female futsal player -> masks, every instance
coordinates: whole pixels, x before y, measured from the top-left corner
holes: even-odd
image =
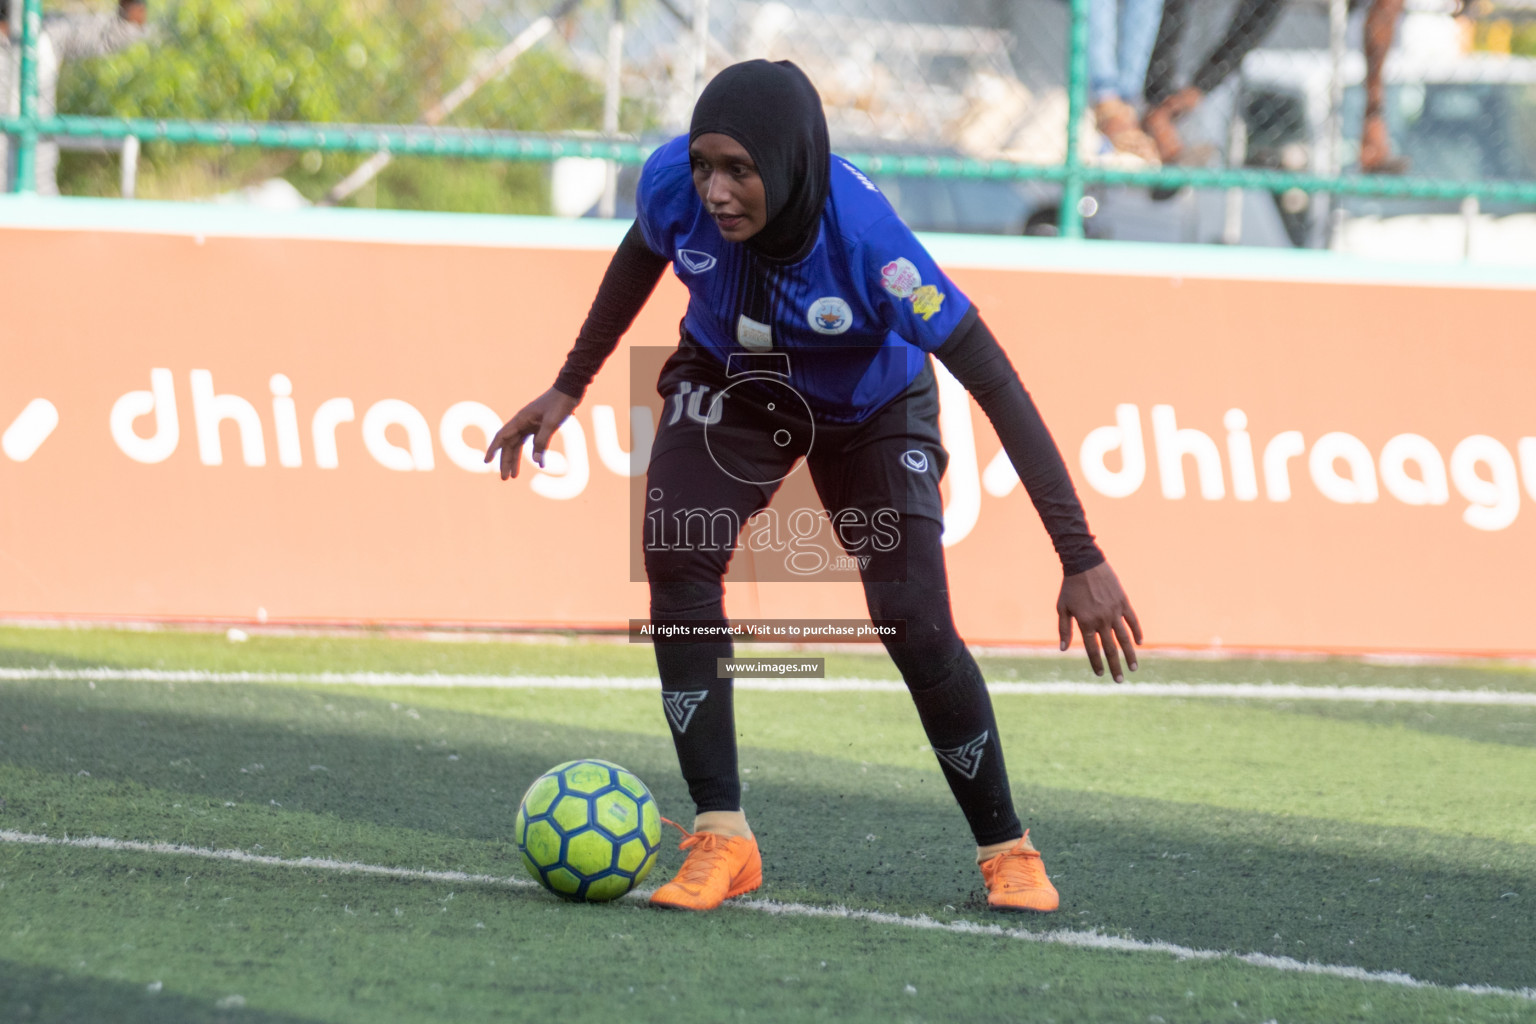
[[[1007,357],[966,296],[945,276],[871,181],[831,152],[820,95],[795,64],[755,60],[727,67],[706,86],[695,107],[689,133],[659,148],[646,162],[638,188],[636,220],[611,261],[576,342],[552,388],[510,418],[488,446],[487,463],[499,457],[502,480],[517,476],[522,446],[530,436],[536,464],[670,264],[691,294],[678,348],[661,371],[658,389],[666,402],[647,470],[646,524],[665,524],[683,510],[703,510],[739,527],[765,507],[801,457],[844,546],[869,556],[861,573],[871,620],[905,624],[885,645],[901,672],[943,773],[973,832],[991,906],[1049,913],[1059,897],[1015,811],[993,709],[981,673],[953,624],[944,562],[939,481],[947,461],[937,426],[937,389],[930,354],[964,384],[990,418],[1054,545],[1065,572],[1057,605],[1062,650],[1068,647],[1075,618],[1095,674],[1135,669],[1141,627],[1119,582],[1095,542],[1059,451]],[[658,906],[705,911],[761,885],[761,857],[740,802],[731,679],[716,679],[717,659],[733,656],[730,639],[657,639],[655,649],[663,700],[681,768],[697,810],[680,873],[650,898]],[[647,535],[645,554],[652,623],[725,626],[722,580],[738,538],[704,537],[690,547]]]

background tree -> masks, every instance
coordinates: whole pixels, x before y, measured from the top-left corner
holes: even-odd
[[[59,112],[83,115],[206,120],[410,124],[509,39],[506,23],[525,24],[530,15],[449,0],[165,0],[151,6],[152,42],[109,58],[69,65],[60,83]],[[544,213],[549,211],[548,167],[538,163],[401,157],[348,202],[352,205],[481,212]],[[574,68],[561,32],[553,32],[455,112],[448,125],[534,132],[600,128],[602,87]],[[366,156],[154,143],[145,147],[137,193],[146,198],[203,198],[280,175],[311,199],[319,197]],[[117,160],[109,154],[66,153],[58,176],[65,193],[117,195]],[[631,105],[623,120],[635,130],[644,115]]]

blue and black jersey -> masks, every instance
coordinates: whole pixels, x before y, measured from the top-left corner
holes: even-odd
[[[963,293],[944,274],[874,185],[841,157],[831,157],[829,191],[811,248],[797,260],[775,260],[746,245],[726,241],[705,210],[692,181],[687,137],[667,143],[647,160],[639,190],[639,215],[612,260],[581,330],[554,388],[578,400],[632,323],[669,264],[690,293],[680,349],[662,373],[664,390],[674,373],[696,373],[719,384],[732,375],[732,364],[759,365],[763,353],[788,366],[789,385],[806,400],[815,418],[828,423],[861,424],[912,387],[932,354],[971,392],[994,426],[1069,575],[1103,562],[1057,447],[1009,359]]]
[[[639,183],[637,225],[650,251],[667,259],[691,295],[683,325],[694,340],[725,366],[733,354],[772,351],[787,354],[791,386],[806,398],[819,420],[859,423],[902,393],[924,367],[926,353],[936,350],[968,319],[972,303],[941,270],[877,188],[853,166],[835,155],[831,159],[830,192],[811,251],[794,262],[777,261],[722,237],[693,186],[687,136],[669,142],[649,157]]]

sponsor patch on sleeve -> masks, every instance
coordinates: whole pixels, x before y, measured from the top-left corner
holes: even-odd
[[[881,275],[884,288],[899,299],[903,299],[912,295],[922,284],[920,273],[913,263],[905,258],[898,257],[881,268]]]
[[[914,289],[911,294],[911,298],[914,312],[922,316],[925,322],[941,309],[945,295],[932,285],[924,285]]]

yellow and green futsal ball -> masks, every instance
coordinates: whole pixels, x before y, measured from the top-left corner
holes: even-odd
[[[607,901],[620,897],[644,880],[655,864],[662,834],[658,807],[648,788],[637,776],[617,764],[597,759],[581,759],[558,764],[536,779],[522,798],[514,823],[514,837],[529,873],[550,891],[566,899],[581,901]]]

